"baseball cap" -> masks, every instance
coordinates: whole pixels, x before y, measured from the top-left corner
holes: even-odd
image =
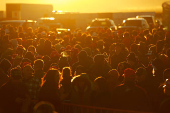
[[[135,79],[136,78],[136,74],[134,70],[130,68],[128,68],[124,70],[124,75],[126,78]]]

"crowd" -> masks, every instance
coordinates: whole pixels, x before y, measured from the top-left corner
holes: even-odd
[[[72,31],[64,32],[66,31],[58,32],[54,29],[50,30],[40,27],[34,30],[30,27],[26,29],[19,27],[8,26],[4,25],[0,31],[0,94],[0,112],[5,113],[50,113],[54,110],[59,113],[62,113],[62,103],[67,103],[116,109],[137,111],[167,113],[170,109],[170,32],[164,31],[162,26],[156,29],[137,30],[113,31],[107,28],[101,29],[101,28],[88,32],[83,32],[79,29]]]

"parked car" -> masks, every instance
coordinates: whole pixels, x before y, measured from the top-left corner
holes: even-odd
[[[4,21],[0,21],[0,26],[7,25],[12,25],[13,27],[17,27],[21,26],[25,29],[27,29],[27,27],[33,27],[31,28],[36,29],[38,25],[37,26],[37,21],[31,20],[2,20]]]
[[[162,26],[162,22],[159,20],[155,20],[156,25],[157,29],[161,24]]]
[[[87,31],[91,31],[94,30],[94,31],[99,28],[106,28],[106,27],[112,30],[116,30],[117,29],[115,24],[113,20],[108,18],[95,18],[97,19],[93,19],[91,25],[89,25],[86,29]]]
[[[154,28],[155,26],[156,25],[154,16],[150,15],[138,15],[140,16],[136,16],[136,18],[142,18],[146,19],[146,20],[148,23],[150,28]]]
[[[120,30],[124,31],[125,29],[129,29],[130,31],[135,30],[142,30],[150,28],[149,27],[148,23],[147,22],[144,18],[127,18],[125,21],[124,19],[122,24],[118,26],[118,30]]]

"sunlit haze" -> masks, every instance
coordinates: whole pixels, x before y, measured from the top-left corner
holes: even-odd
[[[54,10],[59,10],[71,12],[85,12],[89,13],[98,12],[128,12],[147,11],[162,12],[162,3],[166,1],[167,0],[1,0],[0,5],[0,10],[5,10],[6,7],[6,3],[21,3],[38,4],[52,4]]]

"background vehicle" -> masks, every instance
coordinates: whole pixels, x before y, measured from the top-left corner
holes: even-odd
[[[70,29],[62,28],[56,28],[56,30],[58,33],[59,34],[63,33],[61,32],[66,32],[70,31]]]
[[[146,19],[146,20],[148,23],[150,28],[154,28],[156,24],[155,25],[155,20],[154,16],[150,15],[138,15],[140,16],[136,16],[136,18],[142,18]]]
[[[1,26],[6,25],[12,25],[13,27],[17,27],[22,26],[24,30],[25,29],[28,27],[32,27],[33,29],[37,28],[37,21],[31,20],[3,20],[5,21],[0,21],[0,24]]]
[[[142,30],[150,28],[149,27],[148,23],[147,22],[144,18],[127,18],[127,19],[122,21],[124,22],[119,26],[118,25],[118,30],[123,30],[124,32],[125,29],[129,29],[130,31],[135,30]]]
[[[54,29],[58,28],[62,28],[63,27],[61,23],[57,22],[57,20],[53,17],[44,17],[37,20],[37,22],[39,27],[44,27],[50,30],[51,29],[56,28]]]
[[[115,25],[114,21],[108,18],[95,18],[97,19],[93,19],[91,25],[86,28],[87,31],[91,31],[94,30],[94,31],[99,28],[105,28],[106,27],[112,30],[116,30],[117,29]]]

